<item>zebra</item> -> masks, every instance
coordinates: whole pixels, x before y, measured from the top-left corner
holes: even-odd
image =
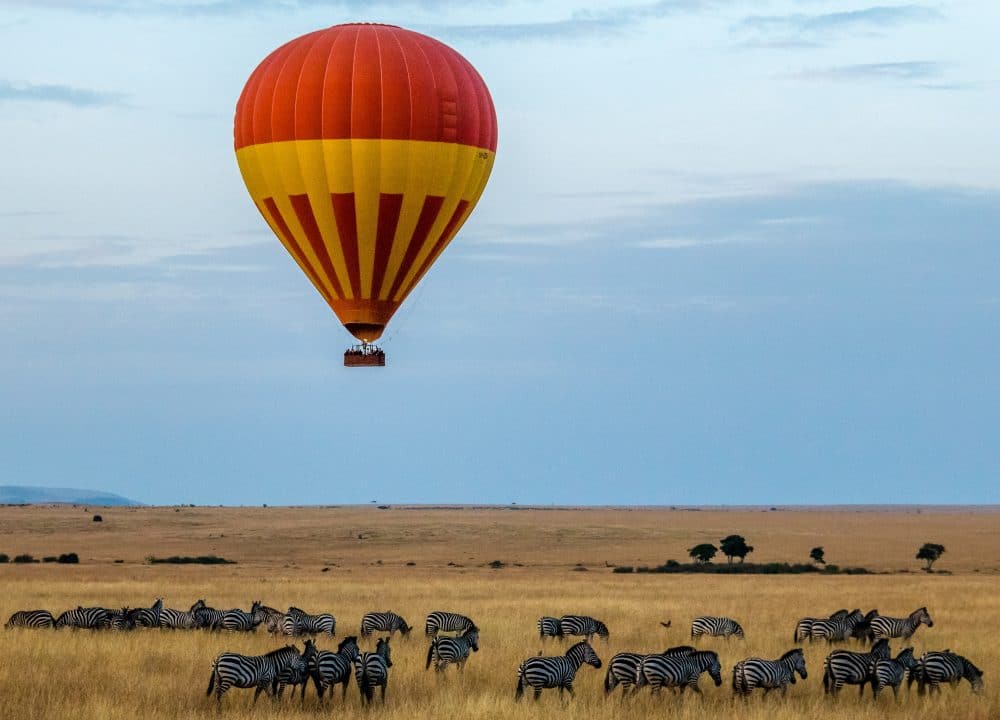
[[[221,705],[221,697],[230,687],[255,688],[254,704],[263,690],[272,695],[279,675],[287,666],[296,662],[300,657],[300,653],[296,645],[288,645],[263,655],[251,656],[225,652],[216,657],[212,665],[212,670],[206,695],[211,695],[215,688],[217,704]]]
[[[979,694],[983,692],[984,684],[982,678],[984,672],[963,656],[947,651],[941,652],[927,652],[922,655],[913,671],[918,684],[918,694],[924,694],[928,685],[932,693],[936,691],[940,694],[940,684],[944,682],[948,683],[955,688],[963,678],[969,681],[974,693]]]
[[[383,612],[370,612],[365,614],[362,619],[361,624],[360,633],[362,637],[368,637],[375,632],[388,632],[391,636],[393,632],[398,631],[404,636],[408,635],[413,628],[406,623],[405,619],[391,611]]]
[[[734,635],[744,640],[745,635],[743,630],[739,623],[729,618],[723,617],[703,616],[694,619],[692,622],[691,633],[691,639],[693,640],[703,635],[714,636],[722,636],[727,639]]]
[[[640,688],[649,684],[653,693],[658,693],[662,687],[680,687],[682,693],[689,686],[695,693],[702,694],[697,684],[701,674],[705,672],[709,673],[717,687],[722,684],[721,665],[717,654],[713,651],[695,651],[684,654],[663,654],[646,656],[641,662],[636,674],[636,685]]]
[[[36,629],[39,628],[53,628],[55,624],[55,620],[50,612],[46,610],[26,610],[14,612],[5,624],[5,629],[10,629],[15,627]]]
[[[852,638],[858,640],[862,645],[874,642],[874,639],[871,628],[871,620],[878,615],[878,609],[872,609],[854,627],[850,634]]]
[[[444,631],[455,632],[462,634],[470,628],[476,627],[474,622],[468,617],[457,613],[441,611],[435,611],[428,614],[425,623],[425,636],[435,637],[438,633]]]
[[[76,609],[64,612],[54,621],[54,628],[67,627],[93,629],[99,629],[105,626],[109,613],[105,608],[99,607],[92,607],[86,608],[78,606]]]
[[[109,611],[103,623],[102,628],[118,631],[128,631],[133,630],[137,627],[136,620],[137,610],[124,607],[117,611]]]
[[[326,651],[318,651],[312,659],[310,670],[319,698],[322,700],[326,690],[336,684],[341,684],[343,689],[342,698],[346,697],[347,689],[353,670],[354,663],[360,654],[356,636],[349,636],[340,643],[336,652]]]
[[[892,688],[894,697],[898,699],[898,691],[905,675],[912,674],[917,662],[913,655],[913,647],[908,647],[900,652],[895,659],[887,658],[877,658],[872,661],[869,670],[869,679],[873,694],[873,699],[876,700],[883,689],[888,686]]]
[[[336,620],[333,615],[326,613],[311,615],[296,607],[289,607],[287,614],[283,616],[286,620],[289,616],[295,617],[298,633],[312,635],[325,634],[330,637],[335,636]]]
[[[304,650],[298,658],[293,658],[291,662],[281,670],[275,680],[275,694],[277,698],[281,698],[286,686],[291,685],[293,694],[296,686],[301,685],[301,700],[304,700],[306,686],[310,676],[310,668],[314,662],[317,651],[314,641],[307,638],[304,643]]]
[[[563,656],[539,656],[528,658],[521,663],[517,672],[517,683],[514,700],[520,700],[527,686],[533,687],[534,699],[538,700],[544,688],[559,688],[561,696],[565,690],[574,696],[573,681],[578,670],[585,663],[599,669],[603,664],[589,642],[581,641],[569,648]]]
[[[609,663],[604,683],[605,695],[609,694],[620,684],[623,688],[623,697],[636,689],[637,672],[641,663],[649,655],[629,652],[621,652],[612,657]],[[697,650],[691,646],[679,646],[665,650],[662,654],[668,655],[688,654]]]
[[[748,697],[757,686],[763,688],[765,697],[773,689],[780,688],[783,697],[787,692],[787,685],[796,683],[796,672],[803,680],[807,678],[806,662],[801,647],[787,652],[778,659],[772,661],[754,657],[739,661],[733,668],[733,690],[735,694]]]
[[[873,661],[880,658],[890,658],[890,650],[888,640],[882,639],[877,641],[868,653],[860,653],[844,650],[836,650],[829,654],[824,661],[824,674],[823,678],[824,692],[836,696],[845,684],[859,685],[859,695],[863,695],[864,685],[869,679],[869,669]]]
[[[245,631],[254,632],[256,628],[265,618],[265,612],[262,608],[260,601],[254,601],[249,612],[245,612],[238,609],[225,612],[222,617],[219,623],[219,627],[224,630],[237,631]]]
[[[159,627],[160,623],[160,616],[162,611],[163,603],[162,598],[157,598],[153,605],[149,608],[138,608],[132,611],[132,618],[136,627],[147,627],[152,628]]]
[[[871,636],[876,640],[882,638],[900,638],[907,640],[915,633],[921,623],[925,624],[930,628],[934,624],[926,608],[922,607],[912,612],[905,618],[899,618],[877,615],[870,619]]]
[[[442,636],[434,638],[430,644],[426,660],[425,670],[429,668],[433,660],[437,671],[444,671],[448,664],[455,663],[460,671],[464,670],[464,665],[472,652],[478,652],[479,648],[478,643],[479,629],[474,624],[457,637]]]
[[[854,629],[864,618],[859,608],[855,609],[849,615],[836,619],[820,620],[813,623],[810,630],[810,639],[824,638],[829,643],[842,642],[852,635]]]
[[[564,639],[560,625],[560,619],[555,617],[547,616],[543,616],[538,619],[537,624],[540,640],[544,641],[546,637],[556,638],[560,640]]]
[[[390,638],[378,639],[376,652],[363,652],[355,660],[355,675],[361,696],[362,704],[367,704],[373,701],[375,687],[380,687],[381,702],[385,702],[385,694],[389,676],[389,670],[392,666],[390,654]]]
[[[205,601],[201,599],[194,603],[188,611],[183,611],[170,608],[162,608],[160,614],[160,627],[172,629],[190,629],[198,627],[197,612],[205,607]]]
[[[196,623],[198,627],[203,629],[218,630],[220,627],[222,619],[227,612],[206,606],[202,603],[201,607],[193,611]]]
[[[793,642],[798,643],[807,638],[812,640],[811,631],[813,623],[825,620],[837,620],[845,617],[850,613],[845,609],[841,609],[832,614],[827,618],[818,618],[808,617],[800,619],[797,623],[793,636]]]
[[[588,643],[592,641],[593,636],[596,635],[607,642],[609,638],[609,632],[607,626],[601,621],[588,616],[574,615],[564,615],[559,619],[560,633],[561,636],[583,636]]]
[[[279,617],[269,617],[265,622],[269,633],[274,634],[280,634],[288,636],[298,636],[304,633],[298,616],[293,614],[286,614]]]

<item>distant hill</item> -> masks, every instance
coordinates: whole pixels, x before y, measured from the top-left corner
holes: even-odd
[[[0,504],[46,504],[50,503],[79,504],[106,506],[141,505],[141,503],[119,495],[95,490],[64,488],[55,488],[31,486],[15,486],[0,486]]]

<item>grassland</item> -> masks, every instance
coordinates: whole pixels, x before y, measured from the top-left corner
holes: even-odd
[[[431,609],[455,609],[473,616],[482,628],[481,649],[462,676],[424,671],[426,644],[418,630],[409,641],[393,641],[395,662],[386,705],[370,712],[395,720],[445,717],[541,718],[559,714],[613,718],[625,712],[618,698],[603,698],[603,670],[581,669],[575,700],[562,704],[556,694],[515,705],[513,695],[517,663],[542,649],[533,624],[538,615],[583,612],[603,618],[612,630],[610,643],[595,643],[603,660],[624,649],[654,651],[686,642],[689,619],[703,613],[732,615],[745,625],[747,641],[703,641],[719,651],[725,668],[751,654],[774,658],[789,647],[796,617],[858,606],[900,615],[926,603],[936,623],[914,636],[915,651],[949,647],[969,656],[986,671],[986,693],[976,698],[965,684],[939,698],[883,697],[877,705],[849,690],[835,701],[823,696],[820,681],[825,646],[805,647],[811,677],[791,688],[785,701],[773,696],[734,704],[727,683],[717,690],[703,677],[704,698],[643,695],[627,703],[629,717],[788,719],[795,718],[941,718],[974,720],[1000,717],[1000,687],[995,678],[1000,652],[1000,628],[1000,513],[952,511],[897,512],[427,509],[323,508],[153,508],[125,509],[0,507],[0,552],[41,556],[77,551],[81,565],[0,565],[0,616],[25,608],[66,609],[77,605],[138,606],[162,595],[168,606],[184,608],[202,596],[215,607],[246,606],[257,597],[278,608],[292,604],[338,616],[338,637],[355,630],[364,611],[392,608],[418,626]],[[280,643],[262,632],[249,636],[141,630],[132,634],[8,631],[0,633],[0,718],[206,718],[219,716],[205,693],[212,659],[222,650],[262,653]],[[756,549],[751,560],[802,561],[812,546],[823,545],[829,561],[893,573],[868,576],[668,576],[611,574],[609,564],[656,565],[669,558],[686,560],[686,548],[734,532],[744,534]],[[299,718],[341,711],[340,698],[321,710],[311,689],[305,701],[250,704],[250,693],[233,690],[224,698],[222,716]],[[949,549],[938,566],[955,574],[923,574],[912,555],[923,541],[941,542]],[[222,566],[148,565],[146,556],[217,554],[239,563]],[[345,702],[350,715],[362,713],[353,684]],[[486,566],[493,559],[506,563],[499,571]],[[94,511],[104,515],[104,523],[91,523]],[[551,640],[544,651],[558,652]]]

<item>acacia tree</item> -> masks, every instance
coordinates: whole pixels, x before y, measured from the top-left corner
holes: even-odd
[[[818,564],[825,564],[824,553],[824,548],[821,546],[815,547],[811,550],[809,555],[811,560]]]
[[[918,551],[915,557],[919,560],[924,560],[927,564],[925,568],[926,572],[931,572],[934,562],[938,560],[945,551],[944,545],[933,543],[924,543]]]
[[[710,562],[718,552],[718,548],[709,543],[703,543],[693,547],[688,550],[689,556],[694,559],[700,564],[706,564]]]
[[[746,543],[745,538],[739,535],[734,534],[720,540],[720,550],[727,556],[729,565],[732,563],[734,557],[739,557],[741,564],[744,560],[746,555],[753,552],[754,548]]]

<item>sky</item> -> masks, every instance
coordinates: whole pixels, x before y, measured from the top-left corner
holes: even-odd
[[[325,504],[370,502],[572,504],[1000,503],[1000,56],[994,43],[1000,5],[992,1],[771,0],[326,2],[313,0],[0,0],[0,484],[98,488],[154,504]],[[350,21],[388,22],[431,35],[460,51],[483,75],[498,111],[499,141],[493,176],[472,218],[393,319],[385,338],[386,369],[346,369],[341,359],[351,339],[266,226],[244,189],[231,144],[234,106],[248,74],[275,47],[311,30]]]

